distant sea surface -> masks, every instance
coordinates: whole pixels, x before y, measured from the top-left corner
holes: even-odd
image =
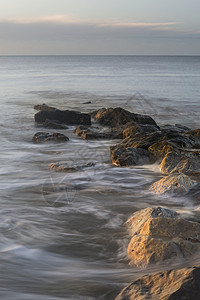
[[[24,300],[93,299],[114,299],[121,289],[136,278],[148,272],[159,270],[155,265],[145,271],[127,265],[126,250],[129,238],[123,224],[134,211],[151,206],[161,205],[180,211],[190,212],[197,208],[187,197],[176,198],[155,196],[148,191],[149,184],[162,177],[157,165],[127,168],[118,168],[111,165],[109,157],[109,146],[119,141],[84,141],[73,134],[74,127],[59,131],[67,135],[71,140],[65,144],[33,144],[32,137],[38,131],[49,131],[34,125],[34,105],[44,103],[62,109],[70,109],[88,112],[105,107],[122,107],[136,113],[148,114],[156,120],[158,124],[180,124],[193,128],[200,128],[200,56],[194,56],[6,56],[1,56],[0,61],[0,108],[1,112],[0,125],[1,131],[0,140],[0,174],[1,178],[0,195],[0,264],[1,268],[0,279],[0,298],[6,300]],[[49,165],[54,162],[67,163],[71,166],[92,162],[95,166],[71,173],[58,173],[49,169]]]

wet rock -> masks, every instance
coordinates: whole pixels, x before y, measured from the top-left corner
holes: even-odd
[[[32,141],[36,143],[53,142],[51,141],[56,142],[66,142],[70,139],[68,137],[60,133],[54,133],[52,134],[44,132],[37,132],[33,137]]]
[[[161,172],[165,174],[170,174],[177,173],[177,172],[192,176],[199,176],[200,174],[200,152],[199,150],[197,151],[186,151],[178,153],[179,152],[168,152],[165,156],[161,163],[160,168]]]
[[[137,149],[131,148],[127,148],[125,149],[115,149],[111,150],[111,158],[112,164],[116,165],[117,166],[124,166],[141,165],[146,164],[150,162],[149,155],[148,151],[142,148],[135,148]]]
[[[43,123],[39,125],[46,128],[55,129],[59,129],[64,130],[68,128],[66,125],[59,123],[51,121],[47,119],[45,119],[47,120]]]
[[[49,166],[49,168],[56,171],[57,172],[71,172],[80,171],[86,168],[90,168],[95,166],[95,163],[89,163],[82,165],[73,165],[72,167],[67,164],[67,163],[65,164],[61,163],[63,164],[57,163],[51,163]]]
[[[178,300],[182,299],[189,300],[195,300],[199,299],[200,291],[200,287],[199,283],[200,279],[200,267],[190,267],[174,270],[169,270],[151,275],[146,275],[141,278],[136,280],[132,283],[123,289],[121,293],[117,296],[116,300],[143,300],[148,299],[157,300],[155,299],[164,300],[168,299],[173,300]]]
[[[196,181],[190,179],[190,177],[186,175],[178,173],[179,174],[173,174],[165,177],[151,185],[150,188],[153,191],[158,195],[168,193],[185,193],[189,191],[196,183]]]
[[[134,123],[136,124],[130,123],[132,124],[128,123],[127,123],[126,127],[123,131],[123,137],[124,139],[129,137],[129,138],[134,136],[135,134],[140,132],[143,133],[149,133],[154,132],[159,130],[157,126],[153,125],[149,125],[139,124],[141,125]]]
[[[126,223],[127,226],[132,237],[127,250],[127,254],[133,265],[140,266],[145,266],[154,263],[160,263],[172,259],[178,259],[178,260],[189,257],[197,253],[200,249],[200,224],[186,220],[182,218],[174,212],[163,208],[157,207],[159,208],[148,208],[135,213]]]
[[[49,106],[45,104],[41,104],[37,105],[34,105],[34,109],[37,110],[42,111],[40,110],[51,111],[56,111],[57,109],[53,107]]]
[[[35,121],[39,123],[43,123],[47,120],[52,120],[55,122],[62,123],[70,125],[78,125],[76,124],[85,125],[91,125],[91,117],[89,114],[77,112],[78,111],[72,111],[66,110],[64,111],[56,109],[57,110],[42,110],[35,114]]]
[[[101,129],[97,127],[93,127],[89,128],[85,126],[79,126],[73,131],[79,136],[81,136],[81,138],[86,140],[111,139],[118,139],[122,138],[122,133],[117,131],[118,130],[111,130],[109,129],[108,131],[102,130]]]
[[[132,113],[126,110],[119,107],[115,108],[103,108],[98,111],[97,112],[94,116],[94,119],[98,122],[104,126],[113,127],[115,127],[127,124],[129,122],[134,122],[138,124],[144,124],[153,125],[159,128],[154,120],[149,116]]]

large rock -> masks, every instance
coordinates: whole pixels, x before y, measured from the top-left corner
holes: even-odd
[[[180,299],[189,300],[195,300],[199,299],[200,291],[200,267],[190,267],[174,270],[170,270],[151,275],[146,275],[141,278],[136,280],[132,283],[123,289],[121,293],[117,297],[115,300],[142,300],[149,299],[156,300],[182,300]]]
[[[195,176],[199,176],[200,174],[200,150],[196,150],[191,151],[183,151],[179,153],[174,151],[167,152],[161,163],[160,168],[161,172],[165,174],[171,174],[179,172],[179,173],[183,173],[187,175]]]
[[[43,123],[47,121],[45,120],[52,120],[57,122],[66,124],[71,125],[91,125],[91,117],[89,114],[77,112],[78,111],[72,111],[66,110],[64,111],[56,109],[57,110],[41,110],[37,113],[35,115],[35,121],[39,123]]]
[[[196,181],[190,179],[190,177],[186,175],[178,173],[179,174],[175,173],[176,174],[169,175],[154,183],[150,186],[150,189],[154,191],[157,195],[168,193],[185,193],[187,192],[195,185]]]
[[[136,148],[136,149],[129,147],[131,148],[121,149],[115,149],[111,150],[111,158],[112,164],[116,165],[117,166],[130,166],[147,164],[150,162],[149,155],[148,151],[142,148]]]
[[[132,113],[126,110],[119,107],[115,108],[103,108],[96,112],[94,116],[94,119],[104,126],[115,127],[127,124],[129,122],[133,122],[139,124],[146,124],[153,125],[159,128],[154,120],[149,116]]]
[[[37,132],[33,137],[32,141],[36,143],[53,142],[51,141],[56,142],[66,142],[70,139],[68,137],[60,133],[54,133],[52,134],[44,132]]]
[[[167,260],[176,258],[179,260],[197,253],[200,249],[200,224],[186,220],[177,215],[176,212],[159,207],[155,208],[148,208],[135,213],[126,223],[128,227],[129,232],[132,237],[127,250],[128,257],[131,261],[131,264],[138,266],[145,266],[152,263],[160,263]]]

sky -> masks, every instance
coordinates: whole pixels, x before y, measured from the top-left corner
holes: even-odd
[[[200,0],[0,0],[0,55],[200,55]]]

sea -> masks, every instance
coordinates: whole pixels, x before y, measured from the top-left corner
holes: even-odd
[[[43,103],[63,109],[91,112],[104,107],[121,107],[132,112],[150,115],[159,125],[170,124],[181,124],[192,129],[200,128],[200,56],[0,56],[0,108],[1,112],[0,125],[0,261],[0,298],[4,300],[58,300],[62,299],[79,300],[114,299],[123,287],[145,274],[177,266],[176,262],[172,265],[151,266],[146,268],[137,268],[130,265],[126,253],[127,246],[130,240],[124,223],[134,212],[147,207],[161,206],[173,209],[187,215],[192,215],[199,209],[199,205],[186,196],[157,196],[148,189],[151,184],[162,177],[158,164],[121,168],[111,165],[109,147],[120,140],[85,141],[73,133],[75,126],[70,126],[64,130],[56,130],[70,137],[68,143],[54,143],[34,144],[32,138],[37,131],[54,132],[55,130],[38,127],[34,120],[34,105]],[[71,167],[91,163],[90,167],[73,172],[60,173],[50,169],[49,164],[58,162],[67,164]]]

